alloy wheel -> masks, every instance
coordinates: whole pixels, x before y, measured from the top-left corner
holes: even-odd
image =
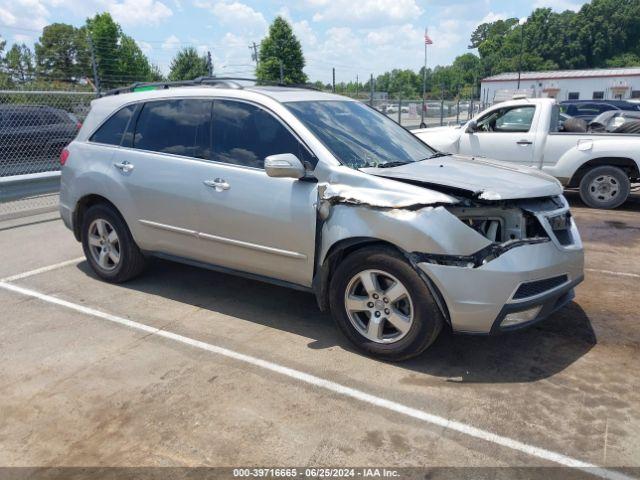
[[[412,326],[414,318],[414,311],[412,299],[407,288],[395,276],[380,270],[365,270],[352,277],[347,286],[344,299],[346,312],[351,323],[356,330],[367,339],[377,343],[394,343],[406,336]]]
[[[88,240],[89,248],[92,258],[100,268],[106,271],[111,271],[117,268],[120,262],[121,257],[120,246],[120,240],[117,233],[112,225],[105,219],[98,218],[91,223],[88,230]]]

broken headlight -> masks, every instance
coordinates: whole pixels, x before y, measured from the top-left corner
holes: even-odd
[[[518,240],[526,237],[527,223],[523,211],[519,208],[473,206],[475,207],[458,207],[450,208],[449,211],[456,216],[465,224],[492,242],[500,243],[512,240]]]

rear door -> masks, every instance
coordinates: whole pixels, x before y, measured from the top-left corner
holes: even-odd
[[[279,118],[259,106],[241,100],[214,100],[213,131],[213,162],[206,175],[200,179],[200,186],[205,189],[205,200],[201,206],[198,226],[203,240],[201,254],[210,262],[230,268],[307,286],[311,286],[315,246],[315,230],[316,212],[314,203],[317,199],[317,183],[311,181],[268,177],[264,169],[264,158],[272,154],[292,153],[312,167],[316,163],[309,151]]]
[[[467,155],[487,157],[493,159],[518,163],[524,165],[531,165],[533,160],[535,133],[534,123],[536,110],[535,105],[520,105],[508,107],[497,108],[485,114],[477,120],[478,131],[471,133],[463,133],[460,139],[460,153]]]
[[[141,106],[135,114],[134,126],[129,128],[120,148],[116,150],[111,161],[111,173],[123,187],[122,191],[126,197],[122,200],[127,212],[127,222],[140,246],[146,250],[182,257],[199,259],[198,221],[200,208],[205,194],[201,179],[209,176],[210,164],[206,161],[210,157],[211,139],[211,116],[212,102],[206,99],[190,98],[150,101]]]

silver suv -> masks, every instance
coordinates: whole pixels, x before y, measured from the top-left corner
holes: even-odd
[[[417,355],[431,344],[445,325],[458,332],[485,334],[517,329],[548,316],[573,298],[573,287],[583,279],[583,248],[560,183],[536,169],[437,152],[384,115],[356,100],[300,88],[250,86],[213,80],[192,85],[114,94],[95,100],[79,134],[62,154],[61,216],[82,244],[87,260],[97,275],[108,282],[124,282],[141,273],[148,258],[155,256],[271,282],[314,293],[321,310],[328,310],[349,340],[366,353],[393,361]]]

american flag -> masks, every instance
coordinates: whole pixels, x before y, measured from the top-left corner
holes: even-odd
[[[425,30],[425,36],[424,34],[425,45],[432,45],[433,43],[432,39],[429,36],[426,29]]]

